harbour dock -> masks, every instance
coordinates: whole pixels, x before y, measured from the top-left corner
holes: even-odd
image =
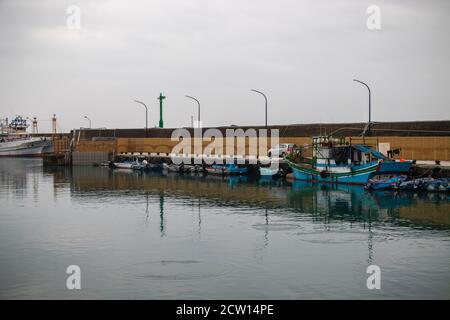
[[[245,139],[245,149],[241,149],[241,155],[235,143],[233,150],[229,150],[225,144],[221,150],[214,150],[209,154],[195,152],[193,144],[188,151],[181,154],[175,154],[171,151],[180,141],[171,138],[173,131],[177,128],[150,128],[148,129],[78,129],[66,134],[53,135],[54,151],[45,157],[46,164],[73,165],[91,165],[108,161],[113,161],[118,157],[131,157],[136,156],[147,159],[154,158],[165,159],[175,157],[180,157],[187,161],[193,161],[197,158],[222,160],[232,157],[237,161],[248,163],[256,158],[256,163],[267,161],[267,151],[271,145],[271,136],[268,137],[266,150],[258,150],[258,154],[249,154],[250,137]],[[339,137],[344,137],[349,143],[364,143],[386,154],[389,153],[391,158],[399,160],[404,159],[411,160],[417,164],[439,165],[445,168],[450,162],[450,121],[417,121],[413,122],[387,122],[373,123],[370,136],[360,136],[366,123],[324,124],[306,124],[279,126],[239,127],[215,127],[225,136],[226,130],[236,130],[241,129],[245,132],[250,129],[254,129],[257,134],[263,130],[278,130],[278,143],[291,143],[301,146],[310,143],[312,136],[322,134],[332,134]],[[204,139],[202,143],[202,151],[211,142]],[[195,128],[183,128],[193,136]],[[211,128],[202,128],[202,134]]]

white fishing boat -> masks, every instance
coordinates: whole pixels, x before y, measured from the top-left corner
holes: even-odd
[[[44,154],[43,150],[47,147],[51,145],[51,140],[46,138],[30,137],[10,137],[6,137],[0,138],[0,156],[40,156]]]
[[[122,169],[133,169],[134,166],[139,165],[139,163],[135,161],[126,161],[122,162],[115,162],[113,163],[115,168]]]
[[[48,151],[52,144],[51,139],[44,137],[32,137],[27,134],[26,129],[28,126],[25,119],[19,116],[12,120],[10,124],[2,121],[0,133],[0,156],[42,156],[47,149]]]
[[[261,176],[270,177],[271,177],[283,174],[282,173],[282,169],[277,168],[265,167],[259,167],[259,171]]]

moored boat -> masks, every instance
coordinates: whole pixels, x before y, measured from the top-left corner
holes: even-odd
[[[147,170],[147,164],[145,163],[134,163],[131,165],[131,169],[136,170],[144,171]]]
[[[51,140],[47,138],[31,137],[13,137],[9,136],[8,138],[0,138],[0,156],[42,156],[44,153],[44,149],[51,145]]]
[[[173,164],[175,163],[170,164],[166,164],[165,162],[164,167],[165,169],[170,172],[182,173],[189,172],[189,168],[184,165],[183,163],[179,164]]]
[[[235,164],[216,164],[206,168],[207,173],[211,174],[220,175],[243,175],[248,173],[248,168],[244,166],[240,166]]]
[[[447,178],[439,178],[435,179],[430,177],[426,178],[409,179],[405,176],[399,176],[388,179],[376,181],[371,179],[365,187],[366,190],[391,190],[408,191],[431,192],[449,192],[449,182]]]
[[[208,174],[219,175],[224,175],[225,173],[225,166],[223,165],[213,165],[209,167],[206,167],[205,169]]]
[[[20,116],[18,116],[9,123],[5,120],[0,122],[0,156],[42,156],[52,148],[52,139],[45,137],[32,137],[26,131],[28,126],[27,121]]]
[[[433,179],[432,181],[428,181],[426,185],[426,190],[429,192],[448,192],[449,190],[449,186],[448,188],[449,182],[448,184],[448,179],[444,178],[439,178],[441,179]]]
[[[135,161],[125,161],[121,162],[115,162],[113,163],[115,168],[124,169],[132,169],[138,165],[139,165],[139,162]]]
[[[401,175],[400,176],[396,176],[388,179],[380,180],[370,179],[368,183],[365,185],[365,189],[368,190],[376,190],[393,189],[397,189],[399,185],[403,182],[407,180],[407,176]]]
[[[195,173],[203,173],[204,171],[203,167],[200,165],[196,164],[196,165],[184,165],[186,172]]]
[[[397,186],[396,184],[395,189],[400,190],[415,190],[417,189],[417,185],[415,180],[408,180],[404,181],[401,181]]]
[[[261,176],[266,177],[274,177],[274,178],[283,176],[285,173],[282,168],[261,167],[259,167],[259,168],[259,172]]]
[[[371,148],[367,145],[361,144],[350,145],[327,136],[313,137],[312,145],[313,151],[312,158],[303,158],[301,154],[301,149],[284,158],[293,171],[294,178],[300,180],[334,183],[355,184],[364,185],[368,183],[370,179],[377,180],[383,180],[407,174],[411,168],[412,162],[408,161],[401,162],[389,159],[381,153]]]

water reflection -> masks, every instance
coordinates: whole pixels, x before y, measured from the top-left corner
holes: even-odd
[[[374,254],[373,223],[381,223],[418,228],[448,229],[450,225],[449,215],[450,207],[447,194],[419,194],[404,192],[399,193],[388,191],[367,192],[360,186],[316,184],[300,181],[287,182],[282,180],[262,179],[251,180],[247,177],[231,177],[188,175],[181,175],[174,173],[145,173],[126,170],[113,170],[106,168],[74,167],[69,176],[59,174],[54,176],[71,182],[72,197],[83,202],[85,197],[101,195],[111,197],[135,196],[144,193],[146,198],[146,216],[148,216],[148,197],[155,197],[159,202],[159,226],[161,238],[165,236],[167,227],[164,215],[165,197],[193,206],[193,210],[198,209],[198,236],[202,231],[201,208],[226,207],[233,208],[237,207],[250,209],[249,213],[263,212],[265,224],[254,226],[263,230],[263,248],[268,247],[270,230],[293,229],[292,221],[287,224],[270,224],[269,215],[303,218],[305,215],[314,222],[323,224],[329,232],[328,224],[343,222],[350,223],[348,228],[353,229],[353,223],[362,223],[362,229],[366,231],[367,253],[367,263],[372,264]]]
[[[447,229],[450,225],[449,215],[450,207],[447,194],[431,194],[399,193],[387,191],[367,192],[360,186],[321,184],[313,184],[301,181],[287,182],[282,180],[262,179],[250,179],[246,177],[228,177],[150,173],[135,172],[127,170],[113,170],[105,168],[75,167],[72,172],[72,197],[82,200],[90,194],[96,195],[106,190],[113,191],[107,194],[112,197],[127,194],[137,195],[144,191],[146,196],[153,196],[159,198],[160,233],[163,238],[166,234],[166,224],[164,216],[165,197],[180,201],[182,205],[189,204],[198,210],[198,233],[200,237],[202,228],[201,208],[226,207],[233,208],[237,207],[250,209],[248,213],[262,212],[264,216],[264,225],[254,226],[263,230],[263,248],[268,247],[270,230],[288,230],[296,227],[291,221],[287,224],[270,224],[269,215],[307,218],[324,225],[327,231],[330,223],[347,222],[351,230],[354,223],[362,223],[362,229],[366,231],[367,253],[367,263],[372,265],[374,253],[374,240],[373,223],[381,223],[418,228],[428,228]]]
[[[41,161],[21,159],[2,159],[0,170],[0,181],[3,193],[13,194],[17,198],[25,198],[30,191],[35,202],[37,202],[40,179],[53,179],[53,200],[57,201],[59,193],[63,194],[69,186],[71,196],[74,201],[83,201],[89,198],[101,198],[103,202],[119,197],[142,197],[146,200],[144,210],[147,223],[149,219],[149,201],[158,198],[161,236],[165,234],[164,206],[166,197],[197,208],[198,214],[198,234],[202,227],[201,208],[218,207],[234,207],[264,209],[265,223],[269,225],[269,215],[288,214],[293,217],[307,214],[315,221],[325,224],[338,221],[345,221],[350,223],[361,222],[370,230],[372,223],[388,222],[393,224],[429,228],[448,228],[450,224],[450,194],[398,192],[387,191],[367,192],[359,186],[320,184],[312,184],[300,181],[289,182],[264,178],[251,180],[247,177],[230,177],[168,174],[160,173],[145,173],[128,170],[112,170],[108,168],[84,167],[42,167]]]
[[[66,266],[78,262],[85,271],[87,289],[75,298],[117,298],[172,299],[277,298],[365,298],[369,297],[446,298],[450,296],[448,272],[450,211],[448,195],[381,192],[366,193],[361,187],[338,185],[315,185],[297,181],[292,183],[281,180],[170,174],[158,174],[90,167],[63,167],[43,168],[41,160],[23,159],[0,159],[0,200],[2,204],[0,226],[0,297],[55,298],[74,298],[73,293],[64,290]],[[365,285],[367,264],[380,264],[389,272],[383,281],[383,293],[369,292]]]
[[[350,222],[359,221],[365,222],[370,226],[373,221],[382,222],[405,223],[404,218],[415,224],[426,226],[433,225],[443,227],[450,225],[449,214],[450,207],[448,194],[435,194],[403,192],[382,191],[368,192],[358,186],[323,184],[310,184],[306,182],[296,181],[292,183],[292,191],[288,196],[288,205],[299,211],[309,212],[320,221],[327,223],[331,220],[346,220]],[[424,207],[430,208],[427,212],[422,211]]]
[[[168,197],[189,205],[198,207],[198,227],[200,233],[201,227],[200,208],[223,206],[262,209],[268,225],[269,214],[277,215],[284,214],[297,215],[309,214],[314,221],[326,224],[338,221],[345,221],[350,223],[361,222],[370,230],[373,222],[386,222],[403,225],[413,225],[417,227],[430,227],[445,228],[450,225],[449,213],[450,207],[448,194],[434,194],[384,191],[368,192],[358,186],[322,184],[312,184],[300,181],[288,182],[280,180],[251,180],[246,177],[227,177],[149,173],[144,173],[127,170],[113,170],[106,168],[74,167],[70,174],[55,174],[55,184],[70,182],[72,199],[81,201],[86,197],[101,197],[136,196],[154,197],[159,198],[161,235],[164,235],[165,224],[164,219],[164,198]],[[144,212],[148,213],[148,201]]]
[[[159,195],[159,200],[160,218],[160,228],[161,236],[163,236],[165,235],[164,230],[164,194],[162,191]]]

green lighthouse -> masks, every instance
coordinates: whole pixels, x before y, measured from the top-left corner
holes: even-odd
[[[158,99],[160,103],[160,113],[159,128],[163,128],[163,99],[167,98],[161,94],[163,93],[160,93],[160,97],[159,95]]]

